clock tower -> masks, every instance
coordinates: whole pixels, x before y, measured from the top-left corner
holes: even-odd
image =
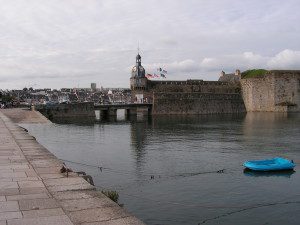
[[[136,57],[136,63],[134,67],[132,68],[130,82],[130,86],[132,93],[132,97],[134,102],[144,102],[144,92],[148,90],[147,89],[148,80],[145,76],[145,70],[143,66],[141,64],[141,57],[139,53]]]

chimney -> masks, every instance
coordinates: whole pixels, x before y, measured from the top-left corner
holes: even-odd
[[[241,78],[241,73],[239,69],[236,69],[235,73],[236,77],[237,75],[240,81]]]

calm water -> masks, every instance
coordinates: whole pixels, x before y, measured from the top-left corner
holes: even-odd
[[[300,172],[298,171],[300,162],[300,114],[293,114],[258,113],[236,116],[165,117],[131,121],[120,120],[116,122],[98,122],[94,124],[64,124],[34,125],[22,124],[41,143],[59,158],[84,164],[66,163],[75,170],[84,171],[93,176],[96,185],[104,188],[118,190],[120,197],[119,203],[123,203],[125,208],[149,225],[159,224],[170,225],[197,224],[243,224],[249,225],[268,224],[277,225],[300,224]],[[258,174],[244,173],[242,163],[247,160],[269,158],[276,156],[280,156],[292,159],[298,164],[295,169],[295,173]],[[86,165],[102,166],[102,172],[99,168]],[[215,172],[224,169],[223,173]]]

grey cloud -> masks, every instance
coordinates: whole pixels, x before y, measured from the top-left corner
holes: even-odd
[[[286,49],[275,55],[274,57],[270,58],[267,64],[269,68],[273,68],[290,69],[300,69],[300,51],[295,51],[287,49]]]
[[[23,75],[25,74],[10,76],[1,76],[0,79],[1,82],[7,82],[12,80],[16,81],[17,80],[29,80],[31,81],[35,79],[42,80],[46,80],[53,79],[57,80],[66,79],[82,78],[83,77],[88,78],[92,77],[97,76],[97,73],[95,72],[83,72],[85,73],[73,74],[42,74],[44,75],[37,74]]]
[[[50,85],[55,88],[78,85],[83,86],[93,82],[106,86],[129,86],[130,68],[135,62],[135,56],[137,52],[137,43],[140,42],[140,51],[142,55],[142,62],[149,71],[154,70],[160,65],[169,71],[168,78],[185,79],[192,78],[217,79],[216,72],[224,69],[230,71],[238,67],[244,68],[263,67],[272,68],[276,66],[289,69],[299,68],[298,57],[299,52],[300,27],[296,25],[300,18],[299,12],[300,4],[295,0],[267,0],[263,1],[257,0],[246,1],[232,0],[214,0],[208,1],[190,0],[186,1],[174,0],[131,1],[91,0],[83,1],[79,0],[69,1],[54,0],[50,1],[29,0],[25,1],[12,0],[8,1],[0,1],[0,88],[8,88],[21,87],[35,78],[38,87]]]
[[[150,71],[156,70],[159,67],[167,68],[171,73],[201,73],[207,71],[207,72],[218,71],[224,70],[228,72],[232,72],[236,69],[240,69],[244,70],[256,68],[275,69],[300,69],[300,51],[295,51],[286,49],[278,53],[273,56],[265,56],[251,52],[245,52],[240,54],[230,55],[225,55],[213,58],[207,57],[198,62],[194,60],[190,59],[163,64],[159,63],[150,64],[146,64],[144,67]]]
[[[179,44],[178,43],[177,40],[173,37],[169,37],[165,36],[167,37],[162,37],[160,40],[161,43],[165,45],[171,46],[175,46]]]
[[[218,58],[208,59],[203,59],[201,63],[201,67],[208,70],[214,70],[218,67],[223,70],[229,70],[233,71],[233,70],[238,68],[243,70],[256,68],[275,69],[300,69],[300,51],[295,51],[286,49],[272,56],[265,56],[251,52],[245,52],[241,54],[231,55],[226,55]]]

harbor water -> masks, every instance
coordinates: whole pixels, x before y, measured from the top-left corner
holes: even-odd
[[[84,171],[93,177],[95,185],[100,189],[115,190],[120,194],[119,203],[124,205],[126,209],[149,225],[220,224],[226,225],[233,224],[254,225],[261,224],[284,225],[300,224],[300,174],[299,170],[300,160],[300,114],[266,113],[250,113],[241,115],[187,116],[164,116],[148,118],[139,117],[128,120],[121,116],[115,121],[97,121],[93,123],[79,123],[67,124],[63,123],[43,124],[21,124],[43,145],[75,171]],[[296,164],[295,171],[276,173],[264,173],[244,172],[243,161],[276,157],[277,156],[293,159]]]

